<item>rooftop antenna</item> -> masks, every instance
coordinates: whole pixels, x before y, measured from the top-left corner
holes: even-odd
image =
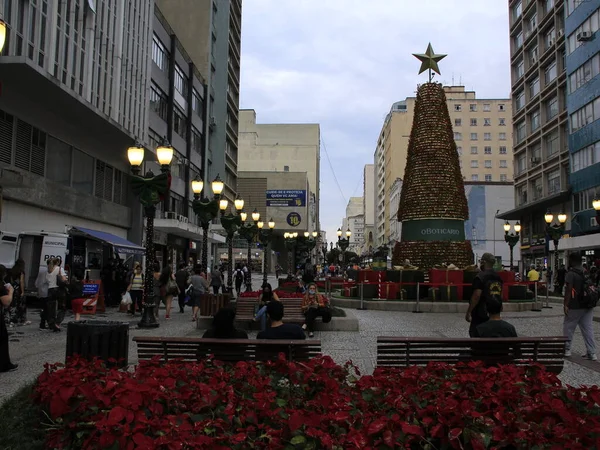
[[[460,86],[462,86],[462,74],[460,74],[459,83]]]
[[[452,84],[454,87],[454,73],[452,73]]]

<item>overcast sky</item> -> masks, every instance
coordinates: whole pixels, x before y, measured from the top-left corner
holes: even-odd
[[[510,96],[508,8],[505,0],[243,0],[241,88],[241,108],[256,109],[257,123],[319,123],[321,128],[321,225],[330,241],[341,224],[348,197],[362,196],[363,166],[372,162],[376,143],[384,119],[393,102],[415,95],[416,84],[426,82],[426,74],[417,75],[420,63],[411,53],[424,53],[430,41],[436,53],[449,54],[440,64],[442,75],[436,79],[446,84],[462,82],[468,90],[475,90],[479,98],[501,98]]]

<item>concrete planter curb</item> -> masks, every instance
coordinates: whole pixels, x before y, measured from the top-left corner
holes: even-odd
[[[315,331],[359,331],[359,323],[357,318],[351,310],[346,310],[346,317],[333,317],[330,323],[324,324],[318,318],[315,324]],[[206,330],[212,326],[212,317],[199,317],[196,324],[196,328],[199,330]],[[242,322],[238,321],[236,324],[239,329],[250,330],[255,330],[259,329],[259,323],[247,321]]]
[[[468,306],[468,302],[440,302],[420,301],[420,311],[432,313],[466,313]],[[411,312],[416,309],[416,301],[394,301],[366,300],[363,304],[367,310],[394,311]],[[513,303],[507,302],[503,304],[503,312],[516,312],[531,311],[534,302],[526,302]],[[343,308],[349,308],[356,309],[360,307],[360,300],[332,297],[331,301],[332,305]]]

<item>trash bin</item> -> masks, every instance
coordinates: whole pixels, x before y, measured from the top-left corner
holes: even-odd
[[[107,362],[108,365],[119,367],[125,367],[128,363],[129,335],[129,323],[125,322],[111,321],[81,321],[68,323],[67,332],[66,358],[76,354],[88,359],[97,357]],[[118,363],[108,363],[109,358],[114,358]]]

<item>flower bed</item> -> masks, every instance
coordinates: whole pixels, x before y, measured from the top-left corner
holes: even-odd
[[[303,364],[280,361],[263,363],[241,362],[230,366],[210,361],[191,364],[172,362],[161,366],[155,361],[140,364],[134,371],[107,369],[100,363],[75,359],[65,368],[60,365],[48,365],[38,380],[34,399],[48,414],[47,446],[52,448],[121,449],[308,449],[473,448],[519,448],[586,449],[597,448],[600,443],[600,391],[597,387],[581,388],[563,387],[555,375],[543,371],[539,366],[486,368],[479,363],[450,366],[439,363],[422,368],[376,370],[373,376],[358,377],[356,369],[348,362],[343,368],[325,356]]]

